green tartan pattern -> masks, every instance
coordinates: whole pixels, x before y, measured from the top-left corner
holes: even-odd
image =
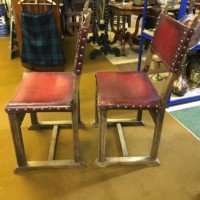
[[[65,64],[65,59],[61,41],[56,25],[53,10],[44,13],[37,14],[25,11],[22,11],[21,16],[22,22],[21,20],[22,28],[22,51],[21,60],[23,63],[27,63],[32,65],[43,66],[57,66]]]

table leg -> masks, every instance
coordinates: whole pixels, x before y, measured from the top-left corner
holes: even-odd
[[[126,30],[127,32],[126,25],[126,16],[123,16],[122,19],[122,24],[121,39],[121,55],[124,56],[125,56],[125,49],[126,35]]]
[[[137,36],[139,31],[139,27],[140,21],[142,17],[142,15],[139,15],[137,18],[135,28],[134,33],[131,34],[130,32],[126,32],[126,37],[125,35],[126,41],[129,45],[132,50],[138,52],[139,48],[140,47],[135,46],[133,43],[133,39],[137,38]]]
[[[120,15],[117,16],[117,29],[114,28],[113,21],[113,12],[111,15],[111,31],[115,33],[113,41],[109,41],[109,44],[113,44],[120,40],[121,44],[121,55],[124,56],[125,56],[125,43],[128,43],[131,49],[134,51],[138,52],[138,48],[140,47],[135,46],[132,41],[133,41],[134,38],[136,38],[139,30],[139,26],[140,20],[142,17],[142,15],[140,15],[137,17],[136,24],[135,28],[134,33],[129,33],[131,32],[127,31],[126,24],[126,20],[127,16],[126,15],[122,15],[122,28],[119,27],[120,21]]]

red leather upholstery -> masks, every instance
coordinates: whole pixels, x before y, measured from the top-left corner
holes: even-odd
[[[189,37],[193,34],[193,30],[188,28],[179,22],[178,21],[174,21],[171,17],[164,15],[159,19],[159,24],[155,32],[155,34],[151,47],[155,53],[159,56],[161,60],[165,63],[166,67],[173,72],[177,72],[179,67],[180,67],[181,62],[176,62],[176,60],[181,60],[185,54],[189,43],[189,40],[184,40]],[[179,48],[176,47],[179,46]]]
[[[90,25],[91,15],[91,9],[89,9],[89,0],[87,0],[81,13],[81,18],[79,32],[77,39],[75,57],[73,71],[71,72],[31,72],[25,73],[23,78],[15,95],[12,100],[9,101],[5,108],[8,115],[17,161],[17,166],[16,171],[23,171],[28,170],[53,168],[74,167],[80,167],[84,164],[80,156],[79,141],[79,128],[84,126],[81,120],[80,111],[80,101],[79,97],[80,75],[81,77],[84,58],[85,46],[87,42],[87,36]],[[43,128],[53,128],[48,158],[42,161],[38,160],[34,161],[28,160],[25,152],[22,129],[21,127],[24,117],[28,113],[30,113],[31,125],[30,129],[35,130]],[[58,146],[57,142],[59,134],[58,133],[60,127],[67,127],[72,127],[73,147],[73,158],[60,159],[56,159],[56,147]],[[67,120],[55,120],[41,121],[38,116],[38,112],[63,112],[71,114],[71,119]]]
[[[172,86],[178,75],[182,66],[183,66],[188,45],[194,30],[189,28],[179,22],[161,13],[156,29],[154,37],[147,54],[143,71],[111,71],[97,72],[96,75],[97,85],[95,107],[95,125],[99,126],[98,154],[97,163],[100,166],[132,164],[140,164],[155,165],[159,164],[157,157],[161,135],[166,105]],[[126,147],[125,135],[123,135],[123,125],[144,125],[142,117],[143,115],[143,110],[148,110],[155,125],[153,133],[151,150],[148,156],[129,156],[127,145]],[[158,56],[171,73],[166,78],[162,85],[163,91],[156,90],[147,73],[152,61],[152,58],[154,54]],[[111,141],[107,142],[106,132],[109,125],[116,125],[118,132],[122,152],[122,156],[108,156],[106,153],[106,146],[111,143]],[[136,110],[136,117],[122,118],[110,118],[115,115],[107,115],[110,110],[119,110]]]
[[[73,87],[75,79],[74,73],[60,72],[29,72],[25,73],[22,81],[13,99],[6,105],[6,110],[10,112],[29,111],[43,111],[43,112],[51,110],[52,111],[59,111],[63,110],[65,111],[69,109],[72,98]]]
[[[143,72],[111,72],[105,71],[107,72],[96,72],[96,76],[99,92],[99,106],[101,110],[118,109],[126,109],[141,108],[143,109],[153,107],[160,107],[160,99],[159,95],[153,86],[147,74]]]

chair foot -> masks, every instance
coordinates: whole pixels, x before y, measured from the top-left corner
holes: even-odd
[[[52,161],[29,161],[26,166],[19,166],[13,171],[16,173],[24,172],[34,170],[51,169],[71,168],[83,168],[85,167],[85,163],[81,161],[80,162],[76,162],[73,160],[54,160]]]
[[[159,166],[160,164],[159,160],[157,159],[153,160],[149,158],[151,157],[140,156],[142,157],[137,156],[139,157],[106,157],[105,160],[106,161],[100,162],[97,160],[95,162],[95,166],[100,167],[105,167],[113,165],[144,165],[151,167],[155,166]]]

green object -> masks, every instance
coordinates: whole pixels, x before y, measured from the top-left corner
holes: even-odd
[[[196,107],[192,107],[180,110],[178,110],[170,112],[176,119],[188,129],[197,137],[200,139],[200,110],[200,106]]]

